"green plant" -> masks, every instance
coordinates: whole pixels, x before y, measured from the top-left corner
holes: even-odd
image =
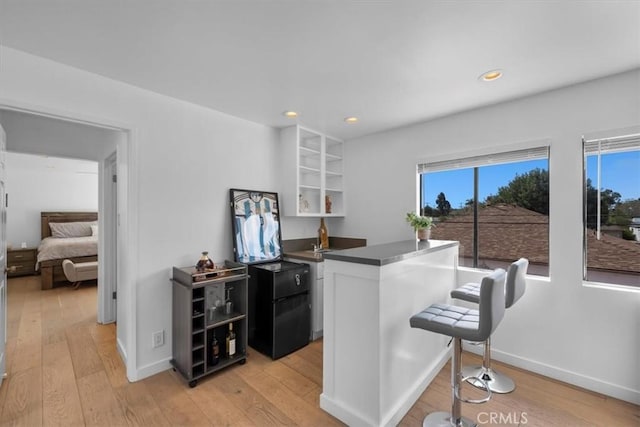
[[[428,229],[434,227],[433,218],[429,216],[423,216],[417,215],[413,212],[411,212],[406,214],[406,220],[414,229],[416,231],[420,229]]]
[[[628,229],[623,230],[622,237],[625,240],[635,241],[636,240],[636,236],[635,235],[632,231],[627,228]]]

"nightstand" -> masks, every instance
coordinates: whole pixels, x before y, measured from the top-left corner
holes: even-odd
[[[35,264],[36,264],[37,248],[25,248],[21,249],[7,249],[7,276],[12,277],[36,274]]]

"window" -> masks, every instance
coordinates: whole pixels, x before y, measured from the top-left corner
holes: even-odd
[[[549,195],[548,146],[446,161],[420,164],[417,169],[421,176],[420,203],[422,215],[433,216],[437,226],[432,230],[432,238],[446,240],[460,241],[460,265],[485,269],[504,268],[522,256],[530,260],[528,274],[548,276]]]
[[[584,155],[584,280],[621,285],[640,286],[640,133],[618,137],[583,141]]]

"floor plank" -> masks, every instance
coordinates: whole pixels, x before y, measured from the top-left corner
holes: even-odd
[[[2,387],[7,387],[7,393],[0,419],[0,426],[20,425],[34,427],[41,426],[43,421],[42,376],[42,367],[34,367],[16,372],[9,378],[3,382]]]
[[[152,396],[146,384],[142,381],[115,388],[115,395],[124,413],[128,426],[171,426]]]
[[[127,425],[126,419],[114,392],[104,371],[101,371],[78,378],[77,384],[80,396],[86,426],[123,426]]]
[[[237,374],[232,370],[218,373],[215,379],[220,389],[231,402],[237,407],[244,411],[246,416],[260,426],[272,426],[295,425],[292,419],[279,408],[274,405],[264,396],[246,382]]]
[[[277,377],[273,377],[266,373],[252,378],[251,387],[263,396],[275,406],[283,411],[296,425],[305,426],[316,426],[320,425],[327,426],[337,426],[342,424],[326,413],[317,406],[306,401],[301,397],[286,387],[282,387],[282,384]]]
[[[216,381],[203,381],[197,388],[187,391],[190,397],[205,415],[211,424],[217,426],[258,426],[245,413],[242,409],[236,406],[226,395],[220,388]]]
[[[171,371],[166,371],[143,380],[147,386],[150,394],[161,409],[163,415],[168,421],[170,425],[178,425],[182,426],[197,425],[213,425],[192,399],[187,395],[188,386],[178,378],[176,373]]]
[[[41,312],[32,309],[24,312],[19,325],[16,346],[14,350],[14,355],[19,355],[19,357],[15,357],[12,366],[13,373],[28,369],[42,366],[42,331]],[[28,306],[33,308],[33,303]],[[24,308],[27,308],[27,303]]]
[[[104,370],[104,366],[90,333],[90,329],[88,325],[78,324],[69,327],[65,329],[66,340],[68,343],[76,377],[79,379],[85,376],[91,375]]]
[[[79,394],[69,351],[66,340],[44,345],[43,358],[43,425],[50,426],[79,426],[84,424]]]

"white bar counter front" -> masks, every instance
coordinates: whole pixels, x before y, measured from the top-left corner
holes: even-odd
[[[447,361],[450,354],[447,337],[409,327],[409,318],[433,303],[450,301],[449,293],[455,287],[458,258],[458,242],[430,240],[426,242],[404,241],[325,253],[324,300],[323,389],[320,399],[321,408],[351,426],[385,426],[398,424]]]

